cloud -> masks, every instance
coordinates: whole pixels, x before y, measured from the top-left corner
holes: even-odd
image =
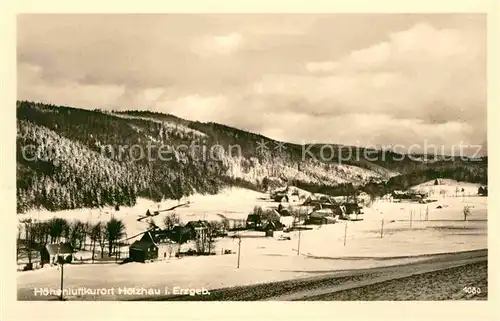
[[[334,62],[326,61],[324,62],[307,62],[306,64],[306,68],[309,72],[313,73],[330,72],[335,70],[339,67],[338,63]]]
[[[389,35],[389,40],[362,49],[356,50],[335,61],[311,62],[305,63],[305,69],[309,72],[310,76],[278,75],[264,78],[254,86],[258,94],[288,96],[291,101],[301,100],[313,104],[316,111],[321,114],[327,113],[333,115],[366,111],[389,114],[397,118],[415,118],[440,123],[450,120],[463,121],[485,120],[486,86],[485,35],[464,32],[452,29],[437,29],[426,23],[420,23],[407,30],[395,33]],[[298,113],[302,107],[297,106]]]
[[[225,115],[231,116],[231,113],[227,114],[229,101],[224,95],[210,96],[202,96],[194,94],[196,95],[191,95],[179,97],[172,99],[166,99],[162,101],[157,101],[154,106],[153,109],[157,111],[171,113],[183,118],[207,122],[210,121],[219,121],[225,117]]]
[[[341,14],[337,15],[21,15],[18,22],[18,98],[86,108],[131,109],[146,109],[175,114],[189,119],[222,123],[265,134],[281,140],[300,141],[323,141],[348,144],[408,143],[427,140],[450,145],[460,140],[479,143],[486,141],[486,22],[485,15],[404,15]]]
[[[53,83],[46,83],[43,78],[43,69],[39,66],[22,63],[17,67],[18,77],[18,81],[23,85],[18,87],[18,99],[42,102],[50,104],[58,104],[72,106],[76,106],[80,108],[91,109],[101,108],[102,109],[111,108],[115,103],[123,94],[125,90],[124,86],[114,85],[101,85],[83,84],[73,81],[64,80]]]
[[[232,33],[227,35],[221,36],[208,36],[198,39],[193,42],[192,49],[194,52],[203,57],[214,55],[229,55],[235,52],[240,49],[243,44],[243,38],[240,34],[236,33]]]

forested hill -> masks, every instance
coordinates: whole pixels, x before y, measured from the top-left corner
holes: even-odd
[[[324,151],[318,146],[304,146],[278,142],[257,134],[214,123],[193,122],[170,115],[142,111],[110,112],[72,108],[22,101],[17,103],[17,171],[18,213],[37,206],[55,210],[108,205],[133,205],[139,196],[159,201],[164,198],[175,199],[194,193],[216,193],[226,186],[240,186],[263,191],[273,184],[293,184],[315,191],[341,193],[365,186],[377,186],[379,190],[405,185],[436,176],[486,183],[487,160],[476,162],[453,161],[441,162],[418,162],[391,152],[372,151],[369,162],[364,156],[363,149],[357,149],[355,154],[347,148],[334,145]],[[329,155],[330,150],[336,154]]]

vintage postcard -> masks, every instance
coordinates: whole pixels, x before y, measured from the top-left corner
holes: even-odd
[[[484,12],[422,12],[210,13],[19,13],[15,18],[15,37],[17,88],[15,112],[15,213],[3,213],[15,217],[15,300],[25,306],[33,301],[130,301],[140,301],[147,306],[153,301],[377,301],[486,301],[490,300],[488,261],[488,150],[487,129],[488,15]]]

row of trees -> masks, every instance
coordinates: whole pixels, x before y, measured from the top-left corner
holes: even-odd
[[[28,263],[32,262],[34,253],[40,250],[48,244],[57,244],[61,242],[69,242],[75,250],[92,250],[92,258],[95,258],[96,248],[99,245],[101,258],[103,258],[107,247],[109,257],[116,253],[117,247],[126,234],[126,229],[123,221],[113,218],[107,221],[102,221],[95,223],[85,222],[78,220],[69,221],[63,218],[53,218],[47,221],[37,221],[29,219],[23,219],[18,227],[17,248],[17,257],[24,254],[28,259]]]

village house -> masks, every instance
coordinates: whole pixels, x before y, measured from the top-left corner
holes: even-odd
[[[247,217],[246,224],[246,228],[249,229],[258,229],[262,227],[262,218],[260,215],[256,214],[249,214]]]
[[[411,196],[406,192],[398,190],[396,190],[391,193],[391,195],[393,200],[403,200],[403,199],[407,200],[411,199]]]
[[[174,251],[174,245],[176,242],[172,240],[173,234],[171,231],[165,230],[154,230],[144,233],[140,240],[135,241],[129,248],[129,260],[139,262],[145,262],[150,260],[163,259],[169,258]]]
[[[185,228],[189,230],[190,239],[195,239],[202,238],[206,237],[209,232],[210,224],[208,221],[203,220],[199,220],[197,221],[189,221],[185,226]]]
[[[342,212],[340,216],[341,219],[349,220],[354,221],[359,221],[364,219],[363,216],[364,215],[363,206],[356,202],[346,202],[341,205],[340,208]]]
[[[283,227],[288,228],[289,228],[293,227],[295,219],[287,209],[281,209],[281,211],[272,210],[278,215],[279,219],[279,221]]]
[[[40,250],[41,265],[48,264],[52,265],[57,264],[59,255],[68,263],[73,260],[74,250],[70,243],[61,243],[59,244],[48,244]]]
[[[478,189],[478,195],[481,196],[488,196],[488,187],[486,186],[480,186]]]
[[[393,191],[391,195],[393,200],[401,201],[403,200],[414,201],[418,202],[421,201],[428,196],[427,193],[419,193],[421,192],[415,190],[405,191],[401,191],[395,190],[397,191]]]
[[[225,218],[224,221],[226,226],[225,227],[229,230],[233,230],[244,229],[246,225],[246,223],[245,219],[243,219],[237,218],[239,219],[231,218]]]
[[[310,224],[331,224],[336,222],[338,218],[338,217],[332,208],[320,208],[322,209],[317,209],[308,214],[308,217],[307,222]]]
[[[186,243],[188,241],[192,238],[192,230],[188,227],[176,224],[170,231],[171,237],[171,239],[180,244]]]

